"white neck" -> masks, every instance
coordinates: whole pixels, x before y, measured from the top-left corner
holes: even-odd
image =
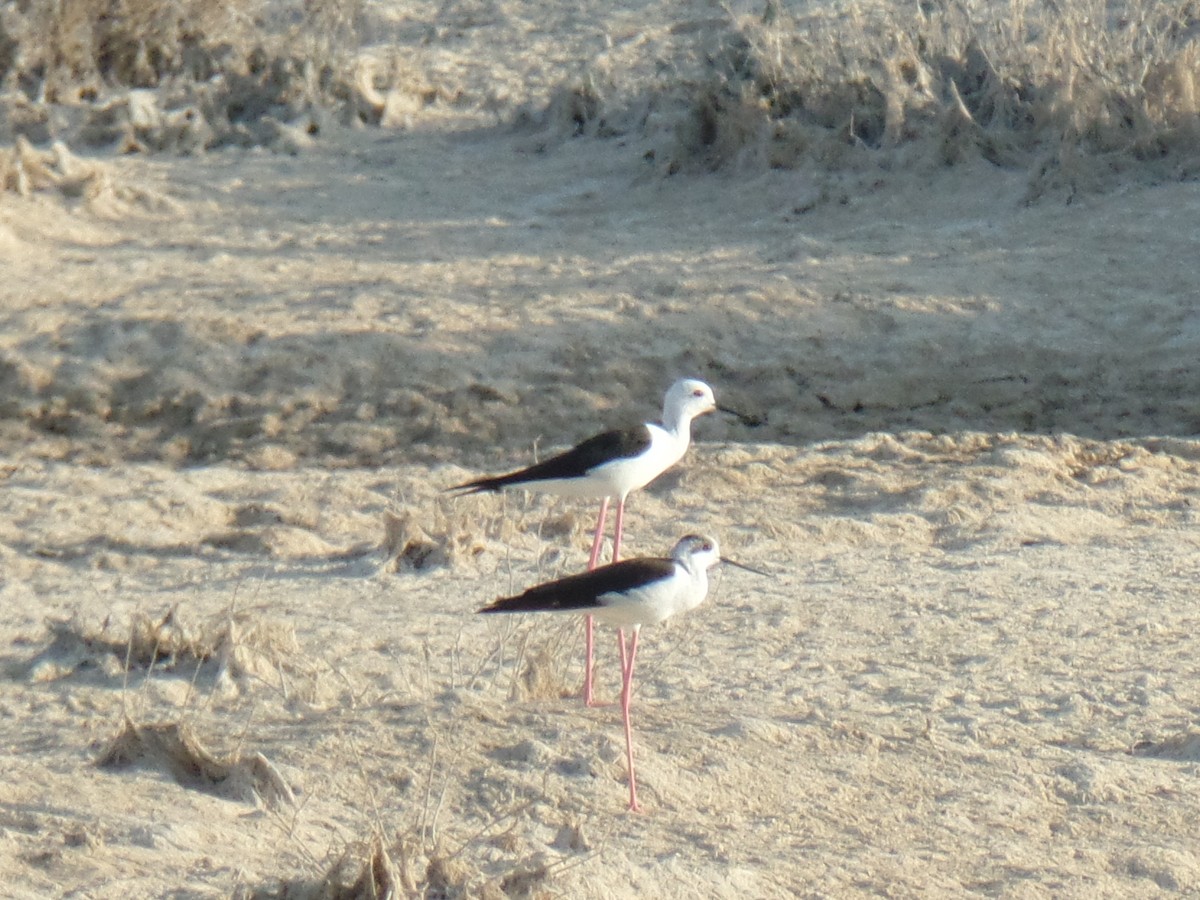
[[[682,439],[685,449],[690,440],[690,432],[691,424],[695,416],[687,411],[666,407],[663,411],[663,429],[678,440]]]
[[[648,425],[651,431],[653,441],[657,446],[660,458],[660,465],[669,466],[680,460],[687,451],[690,444],[690,418],[680,428],[677,422],[676,427],[672,428],[670,423],[665,423],[664,426]]]
[[[676,560],[684,569],[689,574],[693,580],[703,582],[707,579],[708,564],[707,560],[702,561],[691,555],[676,556]]]
[[[681,611],[694,608],[704,600],[708,592],[707,568],[701,563],[693,558],[689,558],[678,561],[688,576],[690,583],[683,597]]]

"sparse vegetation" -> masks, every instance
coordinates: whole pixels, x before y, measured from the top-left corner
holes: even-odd
[[[654,87],[636,83],[637,99],[602,89],[603,77],[566,81],[535,120],[561,135],[613,135],[642,130],[661,172],[812,166],[835,171],[865,165],[950,165],[981,158],[999,166],[1030,170],[1030,199],[1049,191],[1103,189],[1117,174],[1135,169],[1149,180],[1187,180],[1200,175],[1200,8],[1194,0],[1146,0],[1112,9],[1098,0],[1062,5],[1036,0],[923,2],[911,7],[859,4],[794,13],[778,0],[767,0],[760,14],[729,14],[727,23],[689,48],[701,64],[667,66]],[[388,126],[406,121],[425,104],[456,97],[416,71],[401,71],[362,55],[357,42],[361,5],[327,0],[290,10],[247,0],[211,4],[192,0],[72,0],[60,3],[10,7],[0,19],[0,83],[8,92],[8,130],[40,143],[64,136],[50,108],[65,104],[87,111],[69,141],[121,150],[192,151],[226,144],[261,145],[295,153],[320,131],[324,116]],[[674,124],[664,131],[653,113],[665,111]],[[514,106],[509,116],[527,122],[529,112]],[[400,80],[411,83],[406,91],[390,90]]]
[[[495,900],[512,897],[538,898],[556,896],[550,889],[553,879],[563,871],[578,864],[578,860],[534,858],[516,862],[510,870],[498,876],[490,876],[461,855],[466,846],[451,851],[443,847],[424,847],[417,833],[409,831],[398,836],[390,846],[377,834],[365,843],[348,845],[330,868],[316,878],[287,880],[274,887],[256,890],[246,895],[254,900],[365,900],[389,897],[485,898]],[[484,832],[497,825],[511,824],[510,814],[496,819]],[[479,833],[472,840],[485,840],[485,833]]]
[[[1200,172],[1200,7],[1190,0],[1149,0],[1112,9],[1100,1],[1064,4],[1012,0],[1006,3],[954,2],[872,7],[854,4],[836,16],[824,10],[793,18],[776,0],[768,0],[763,17],[741,17],[714,61],[712,78],[693,89],[691,106],[666,165],[669,172],[685,167],[715,169],[746,162],[788,168],[810,163],[838,170],[873,152],[889,164],[921,158],[926,164],[949,165],[979,157],[1001,166],[1031,168],[1030,197],[1055,188],[1076,190],[1107,185],[1109,175],[1136,167],[1157,180],[1193,179]]]
[[[169,722],[139,724],[127,718],[119,732],[95,760],[99,768],[121,770],[138,764],[163,771],[183,787],[210,792],[242,801],[261,802],[272,808],[296,805],[291,787],[273,764],[260,753],[238,753],[222,757],[205,748],[187,723]]]
[[[22,196],[43,192],[56,193],[62,197],[80,202],[84,207],[100,215],[119,215],[121,211],[133,207],[159,212],[172,211],[176,206],[170,198],[150,190],[125,183],[113,174],[110,167],[98,161],[82,159],[71,152],[64,143],[56,141],[48,150],[38,150],[21,134],[10,148],[0,148],[0,191],[10,191]]]
[[[97,97],[110,85],[144,88],[157,87],[170,78],[185,77],[202,82],[217,72],[233,49],[227,36],[243,33],[252,23],[254,0],[222,0],[216,3],[197,0],[63,0],[55,3],[21,4],[9,10],[4,25],[11,48],[0,65],[0,78],[13,79],[27,94],[54,103]]]
[[[47,623],[53,640],[30,661],[26,675],[32,683],[62,679],[81,669],[94,670],[109,678],[127,678],[133,670],[148,676],[156,671],[166,671],[194,681],[205,670],[214,687],[226,695],[236,696],[252,685],[263,685],[284,695],[310,696],[316,677],[315,667],[302,655],[291,626],[244,611],[228,611],[203,623],[192,622],[174,606],[160,617],[136,613],[125,630],[107,620],[97,625],[80,617]]]
[[[267,146],[294,153],[320,128],[317,112],[338,107],[347,117],[375,115],[370,102],[359,97],[351,56],[354,49],[358,4],[324,0],[294,9],[277,9],[253,0],[66,0],[51,4],[9,5],[0,16],[0,87],[9,139],[21,135],[39,144],[62,138],[77,146],[108,147],[119,152],[166,150],[187,153],[227,144]],[[75,111],[66,117],[53,112],[66,107]]]

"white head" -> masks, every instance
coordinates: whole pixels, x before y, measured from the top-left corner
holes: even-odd
[[[694,534],[689,534],[680,539],[671,551],[671,557],[677,561],[694,574],[704,573],[721,560],[719,546],[717,540],[709,536]]]
[[[671,552],[671,556],[695,574],[703,573],[719,562],[728,564],[762,576],[769,576],[769,573],[744,564],[720,555],[720,550],[717,540],[709,535],[689,534],[680,539]]]
[[[668,429],[677,430],[682,427],[686,428],[695,417],[714,411],[717,407],[712,388],[704,382],[693,379],[681,379],[673,384],[665,395],[663,411],[663,423]]]

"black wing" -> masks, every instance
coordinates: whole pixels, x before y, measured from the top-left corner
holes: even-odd
[[[648,428],[643,425],[635,428],[609,431],[585,440],[571,449],[535,465],[503,475],[479,479],[449,488],[466,494],[487,491],[498,491],[505,487],[526,483],[583,476],[598,466],[616,459],[635,457],[650,446],[651,436]]]
[[[672,559],[641,558],[626,560],[529,588],[520,595],[498,599],[488,606],[480,609],[480,613],[530,612],[546,611],[582,611],[603,606],[597,598],[610,593],[622,593],[673,576],[676,564]]]

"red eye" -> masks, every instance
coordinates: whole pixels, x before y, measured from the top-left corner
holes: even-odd
[[[698,398],[704,396],[704,391],[700,389],[693,390],[693,396]]]

